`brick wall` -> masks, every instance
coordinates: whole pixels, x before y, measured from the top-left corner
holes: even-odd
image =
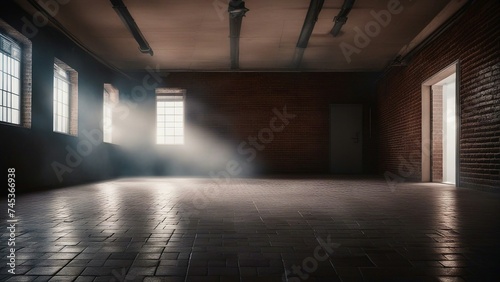
[[[69,71],[71,87],[70,88],[70,113],[69,134],[76,136],[78,135],[78,74],[75,70],[71,70]]]
[[[432,88],[432,97],[431,95],[432,111],[431,118],[432,124],[431,128],[432,134],[432,152],[431,157],[432,161],[431,165],[432,169],[432,176],[431,178],[433,182],[442,182],[443,178],[443,87],[440,85],[434,85]]]
[[[186,119],[189,127],[202,130],[213,138],[226,145],[236,159],[245,159],[250,155],[243,155],[237,152],[237,146],[260,133],[263,129],[262,135],[270,126],[270,122],[274,115],[273,110],[283,111],[285,106],[288,113],[296,115],[281,132],[274,132],[271,142],[263,144],[265,148],[259,150],[251,165],[261,173],[327,173],[329,168],[329,105],[335,103],[356,103],[363,104],[365,109],[364,118],[364,172],[373,172],[374,142],[369,136],[369,111],[374,99],[374,92],[377,75],[372,73],[307,73],[291,72],[287,73],[229,72],[209,73],[171,73],[165,80],[165,86],[186,89]],[[131,115],[131,121],[125,124],[132,125],[134,119],[147,119],[135,129],[128,128],[127,131],[141,136],[155,136],[154,96],[151,103],[147,103],[142,110],[137,109],[137,115]],[[199,147],[199,138],[188,130],[186,134],[186,147]],[[211,163],[214,156],[208,153],[205,158],[200,157],[199,162]],[[160,161],[166,163],[174,152],[165,152],[165,160]],[[157,146],[158,150],[168,151],[168,146]],[[126,136],[125,140],[131,140],[135,136]],[[206,150],[216,150],[207,145]],[[150,143],[154,148],[154,137]],[[140,152],[144,152],[144,148],[140,147]]]
[[[23,71],[25,76],[22,83],[23,83],[22,88],[23,89],[22,102],[23,106],[21,122],[23,127],[27,128],[31,128],[32,122],[32,47],[31,42],[24,44],[23,48],[23,61],[22,59],[23,67]]]
[[[390,172],[404,179],[421,180],[421,117],[421,85],[424,81],[451,64],[458,61],[459,65],[458,82],[460,107],[459,174],[460,186],[481,189],[500,189],[500,28],[500,16],[500,2],[493,0],[487,1],[474,1],[463,16],[449,29],[437,39],[413,57],[408,66],[394,68],[388,72],[379,84],[378,93],[379,145],[379,168],[382,173]]]

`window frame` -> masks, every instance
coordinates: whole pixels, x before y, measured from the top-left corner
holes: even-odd
[[[15,126],[23,126],[23,100],[24,96],[23,91],[24,76],[23,71],[23,51],[24,53],[23,45],[19,43],[16,39],[0,29],[0,61],[1,67],[0,76],[0,123]],[[17,91],[14,91],[13,79],[17,79]],[[17,96],[17,107],[13,106],[15,96]],[[16,49],[18,53],[18,56],[13,55]],[[14,61],[17,61],[17,68],[14,67]],[[13,116],[14,112],[17,112],[17,117]],[[4,66],[7,66],[8,71],[5,71]],[[4,115],[9,117],[4,119]]]
[[[113,143],[113,133],[114,113],[113,115],[114,107],[119,103],[119,93],[117,89],[111,84],[105,82],[103,89],[103,102],[102,130],[103,142],[111,144]],[[110,126],[107,126],[106,119],[107,114],[109,114]],[[108,100],[106,97],[106,92],[108,95]],[[111,138],[107,141],[107,137]]]
[[[32,125],[32,42],[23,34],[11,26],[0,18],[0,33],[16,42],[21,49],[21,66],[20,64],[21,74],[20,78],[21,82],[20,109],[20,124],[1,122],[0,120],[0,125],[5,126],[12,126],[30,129]]]
[[[53,132],[61,133],[70,134],[70,125],[71,119],[70,115],[71,107],[71,101],[70,96],[72,89],[70,78],[70,74],[60,66],[54,63],[54,88],[53,95],[54,93],[53,102]],[[67,123],[61,131],[55,124],[59,125],[58,120],[59,117],[62,117],[62,121]],[[59,87],[59,82],[65,83],[64,84],[66,91],[62,93],[59,91],[65,91]],[[62,113],[58,109],[60,104],[62,104]],[[58,96],[62,94],[66,97],[59,98]],[[66,116],[64,113],[65,108],[67,111]],[[60,73],[64,72],[64,76]]]
[[[181,146],[185,144],[186,128],[185,112],[186,90],[177,88],[156,88],[156,102],[155,104],[156,110],[155,114],[156,118],[156,145],[168,145]],[[158,113],[163,109],[158,108],[161,102],[182,102],[182,111],[181,116],[182,118],[180,122],[177,119],[179,115],[176,110],[177,105],[170,107],[163,107],[164,113],[162,114]],[[165,112],[167,108],[173,108],[173,113],[169,114]],[[167,134],[167,129],[169,128],[173,129],[173,134]],[[164,121],[159,121],[160,115],[164,115]],[[173,117],[173,121],[168,121],[167,116]],[[166,125],[174,125],[172,126],[166,126],[160,127],[159,124]],[[181,134],[176,133],[179,128],[181,129]],[[162,134],[158,131],[163,129],[165,133]],[[168,141],[167,138],[173,138],[173,141]],[[176,126],[177,123],[181,123],[181,127]]]
[[[73,136],[78,136],[78,72],[60,60],[54,57],[53,72],[53,95],[52,99],[53,103],[52,115],[53,121],[53,132],[61,134],[65,134]],[[67,123],[68,121],[67,132],[56,130],[56,110],[55,103],[57,98],[56,85],[56,79],[61,80],[68,85],[68,107],[67,105],[68,112]],[[59,72],[64,72],[66,73],[67,77],[63,77]]]

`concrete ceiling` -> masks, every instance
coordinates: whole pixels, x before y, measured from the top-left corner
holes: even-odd
[[[123,0],[154,52],[153,56],[139,52],[138,45],[116,13],[109,0],[72,0],[60,5],[54,17],[67,31],[102,60],[124,71],[133,71],[143,69],[148,66],[170,71],[221,71],[230,70],[229,23],[227,8],[228,0],[150,0],[146,1]],[[380,71],[399,54],[406,51],[424,38],[466,2],[465,0],[436,0],[428,1],[406,0],[357,0],[339,37],[332,37],[329,32],[333,25],[333,19],[343,5],[343,0],[326,0],[299,68],[304,71]],[[294,70],[293,59],[297,42],[309,5],[310,0],[246,0],[246,5],[250,10],[243,20],[240,43],[240,70],[279,70]],[[400,13],[392,15],[386,26],[376,24],[373,13],[388,9],[388,4],[400,2]],[[356,44],[355,37],[358,30],[372,30],[369,42],[364,45]],[[28,0],[17,0],[18,4],[30,13],[36,12]],[[341,47],[355,52],[346,57]]]

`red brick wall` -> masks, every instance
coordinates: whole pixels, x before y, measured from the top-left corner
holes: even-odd
[[[258,153],[252,164],[261,173],[327,173],[329,169],[329,105],[335,103],[357,103],[365,105],[365,146],[364,163],[366,172],[373,171],[373,155],[374,145],[368,134],[368,126],[369,110],[374,100],[377,74],[371,73],[314,73],[290,72],[286,73],[264,72],[215,72],[210,73],[200,72],[198,73],[171,73],[165,80],[165,86],[186,89],[186,117],[188,124],[203,129],[216,138],[228,143],[234,152],[240,143],[252,136],[257,136],[260,130],[269,128],[271,119],[275,116],[273,109],[282,111],[285,106],[289,114],[296,115],[282,131],[274,133],[274,138]],[[154,119],[154,104],[150,104],[141,114],[153,113],[147,118]],[[191,142],[199,142],[187,132],[186,137],[186,146]],[[154,136],[154,127],[150,132],[143,135]],[[249,156],[236,153],[236,157],[246,158]],[[137,130],[127,129],[128,131],[137,133]],[[152,120],[151,125],[156,124]]]
[[[406,67],[393,68],[384,78],[379,85],[378,94],[378,113],[380,133],[379,166],[381,172],[390,172],[405,179],[421,180],[421,143],[421,85],[425,80],[454,62],[459,61],[458,79],[460,107],[460,124],[461,128],[459,146],[460,154],[459,159],[460,165],[459,172],[460,186],[482,189],[500,188],[500,28],[500,2],[493,0],[487,1],[474,1],[463,16],[449,29],[437,39],[417,54]]]
[[[432,88],[432,97],[431,95],[432,111],[431,118],[432,124],[431,129],[432,127],[432,161],[431,165],[432,169],[432,176],[431,180],[434,182],[442,182],[443,178],[443,87],[439,85],[434,85]]]

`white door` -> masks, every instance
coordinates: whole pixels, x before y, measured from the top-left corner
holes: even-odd
[[[331,137],[330,152],[330,170],[332,173],[343,174],[351,174],[362,173],[362,105],[358,104],[334,104],[330,106],[330,133]]]

